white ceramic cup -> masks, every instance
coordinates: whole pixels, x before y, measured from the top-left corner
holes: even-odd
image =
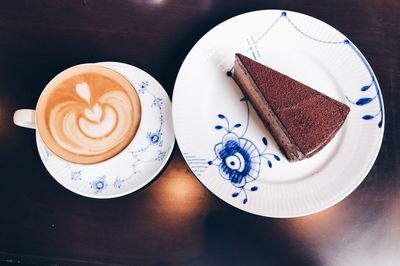
[[[43,138],[41,134],[36,125],[38,120],[37,113],[36,111],[40,102],[40,100],[46,90],[49,90],[53,86],[53,82],[58,78],[63,76],[66,72],[78,67],[86,66],[94,66],[98,67],[105,68],[109,71],[116,73],[124,78],[124,75],[115,69],[110,68],[101,64],[93,64],[82,64],[71,67],[61,72],[52,79],[46,86],[41,93],[38,100],[36,104],[36,109],[20,109],[14,112],[13,121],[15,125],[36,130],[39,136],[43,142]],[[139,110],[139,121],[136,127],[135,132],[139,129],[141,122],[141,105],[139,97],[135,89],[133,90],[136,95],[138,99],[138,105],[136,106]],[[82,164],[94,164],[109,160],[115,157],[126,149],[129,144],[128,144],[118,152],[112,156],[104,160],[101,160],[97,162],[91,163],[86,163],[82,162]],[[69,161],[59,156],[53,151],[53,154],[63,160]],[[134,84],[132,82],[125,78],[130,84],[134,88]],[[135,138],[136,134],[134,134],[133,138],[128,143],[132,143]],[[50,150],[52,150],[48,145],[44,145]],[[72,162],[74,163],[81,164],[81,162]]]

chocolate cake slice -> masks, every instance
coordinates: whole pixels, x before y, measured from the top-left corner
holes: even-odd
[[[262,120],[264,124],[269,130],[289,161],[296,161],[310,157],[319,151],[332,139],[343,124],[350,110],[348,106],[329,97],[283,74],[257,62],[241,54],[236,54],[236,58],[233,71],[232,76],[241,89],[244,95],[246,95]]]

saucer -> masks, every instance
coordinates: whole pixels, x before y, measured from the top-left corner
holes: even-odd
[[[366,59],[349,39],[333,27],[317,19],[300,13],[276,10],[263,10],[242,14],[221,23],[204,35],[195,45],[184,60],[176,80],[173,97],[173,121],[177,141],[186,161],[195,175],[207,189],[226,202],[240,209],[254,214],[271,217],[294,217],[308,215],[330,207],[346,197],[358,186],[367,175],[377,157],[382,141],[384,129],[384,107],[378,81]],[[281,152],[269,132],[264,126],[249,102],[245,100],[238,86],[226,73],[232,69],[235,53],[241,53],[261,63],[279,71],[349,106],[351,110],[344,125],[332,141],[313,157],[299,162],[289,162]],[[236,142],[235,149],[226,144]]]
[[[172,125],[171,102],[163,87],[149,74],[139,68],[126,64],[114,62],[103,62],[98,64],[110,68],[119,72],[133,84],[139,96],[141,102],[142,116],[139,128],[132,142],[118,155],[104,162],[90,165],[83,165],[66,162],[53,154],[46,148],[37,131],[36,136],[37,145],[41,160],[50,174],[64,187],[80,195],[92,198],[115,198],[131,193],[143,187],[159,174],[167,162],[173,150],[175,139]]]

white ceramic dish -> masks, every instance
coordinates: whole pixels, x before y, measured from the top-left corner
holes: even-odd
[[[383,102],[378,82],[371,68],[362,54],[351,41],[334,28],[319,20],[299,13],[275,10],[265,10],[243,14],[230,19],[215,27],[199,40],[187,56],[178,74],[173,95],[173,111],[174,127],[178,143],[185,159],[196,176],[210,191],[226,202],[247,212],[270,217],[293,217],[311,214],[329,207],[343,199],[353,191],[367,175],[377,156],[381,145],[384,129],[384,115]],[[237,51],[290,76],[348,105],[351,111],[343,127],[329,144],[315,156],[300,162],[290,163],[280,151],[273,139],[247,101],[241,101],[243,96],[236,84],[226,73],[233,66],[234,56]],[[227,142],[236,143],[230,151]]]
[[[171,102],[163,87],[151,76],[142,70],[133,66],[121,63],[111,62],[98,63],[119,72],[134,84],[140,98],[142,109],[141,123],[135,137],[125,150],[116,156],[104,162],[91,165],[80,165],[67,162],[53,155],[44,145],[37,132],[36,139],[40,157],[49,173],[64,187],[80,195],[93,198],[112,198],[126,195],[139,189],[151,181],[162,169],[167,162],[172,152],[175,140],[172,125]]]

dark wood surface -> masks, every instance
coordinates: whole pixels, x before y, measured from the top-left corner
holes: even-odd
[[[1,0],[0,5],[0,261],[43,264],[202,265],[400,265],[400,69],[400,0],[306,1],[265,1],[163,0],[87,1],[9,1]],[[41,162],[36,150],[33,131],[13,126],[12,113],[19,108],[33,108],[42,89],[53,76],[64,69],[75,64],[108,60],[125,62],[139,67],[149,72],[172,94],[174,81],[183,59],[198,39],[215,25],[235,15],[258,9],[285,9],[305,13],[327,22],[348,36],[365,55],[375,72],[381,85],[386,111],[386,124],[384,140],[379,156],[369,175],[351,195],[338,204],[320,213],[297,219],[273,219],[260,217],[243,212],[224,203],[204,188],[191,173],[177,148],[164,173],[148,187],[125,197],[109,200],[94,200],[75,195],[62,187],[48,174]]]

